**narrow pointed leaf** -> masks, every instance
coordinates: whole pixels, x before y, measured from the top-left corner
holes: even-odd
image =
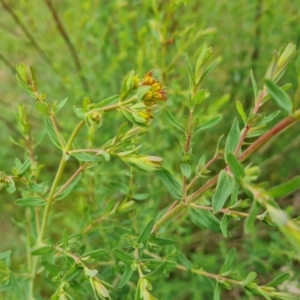
[[[181,164],[180,166],[181,172],[184,176],[188,178],[191,174],[191,166],[188,164]]]
[[[190,268],[191,270],[193,266],[191,262],[187,258],[184,254],[180,253],[178,255],[179,262],[186,267],[186,268],[190,270]]]
[[[224,263],[219,273],[220,274],[224,276],[227,276],[230,272],[232,269],[233,264],[235,259],[236,253],[236,249],[234,248],[232,248],[227,255]]]
[[[45,123],[46,131],[50,139],[54,145],[61,149],[62,146],[64,146],[60,144],[59,140],[52,124],[49,118],[45,117],[44,119]],[[62,139],[62,136],[61,137]]]
[[[286,182],[278,186],[272,188],[267,191],[267,193],[271,196],[275,198],[279,198],[287,195],[293,192],[299,188],[300,188],[300,176],[297,176],[295,177],[289,181]]]
[[[164,260],[157,268],[150,273],[148,273],[145,277],[150,280],[155,280],[160,276],[161,276],[167,264],[166,260],[165,262]]]
[[[126,265],[125,268],[122,278],[118,285],[118,288],[122,288],[130,279],[133,273],[133,270],[130,265]]]
[[[151,219],[148,223],[144,228],[140,235],[139,236],[137,240],[137,243],[140,244],[140,243],[145,244],[146,242],[149,238],[151,234],[151,232],[155,222],[154,219]]]
[[[182,188],[181,184],[177,181],[169,171],[165,169],[163,169],[156,172],[156,173],[165,186],[173,197],[177,199],[181,199],[182,197]]]
[[[271,287],[275,287],[287,280],[290,276],[290,274],[288,273],[285,273],[281,274],[276,277],[265,286]]]
[[[208,228],[213,231],[217,233],[222,233],[220,227],[220,222],[210,211],[198,209],[190,207],[189,208],[189,214],[193,223],[201,228]]]
[[[64,99],[60,102],[59,103],[56,107],[55,109],[55,113],[57,113],[63,108],[66,103],[68,99],[69,98],[66,98]]]
[[[97,249],[99,250],[95,250],[84,253],[82,256],[87,257],[93,258],[97,258],[101,256],[106,255],[109,251],[105,249]]]
[[[245,220],[244,226],[244,230],[245,234],[249,234],[254,231],[253,230],[254,223],[259,210],[259,206],[258,206],[256,201],[254,199],[251,208],[249,212],[249,214]]]
[[[198,126],[194,132],[195,133],[205,130],[211,127],[212,127],[220,122],[223,116],[222,115],[218,115],[214,117],[213,117],[205,122]]]
[[[228,153],[227,157],[227,161],[230,167],[230,169],[233,173],[237,182],[240,182],[243,178],[245,176],[245,172],[243,167],[239,161],[237,159],[232,153]]]
[[[214,195],[213,196],[212,200],[213,212],[217,212],[221,209],[222,209],[227,199],[230,195],[232,192],[235,185],[235,181],[232,177],[228,176],[226,172],[223,169],[220,173],[217,184],[216,190]]]
[[[234,153],[235,150],[239,142],[240,136],[240,131],[238,123],[236,119],[235,119],[233,123],[227,138],[226,140],[225,151],[225,160],[228,154],[229,153]]]
[[[236,106],[237,110],[243,121],[245,125],[247,124],[248,120],[243,108],[243,107],[240,101],[236,101]]]
[[[53,251],[53,247],[51,246],[46,246],[42,247],[32,252],[31,251],[31,255],[45,255],[51,253]]]
[[[15,200],[14,203],[19,206],[28,207],[42,206],[46,205],[46,201],[45,201],[41,198],[37,196],[28,196],[30,197],[26,197]]]
[[[128,253],[123,250],[117,248],[113,250],[113,252],[116,257],[127,265],[130,264],[131,266],[131,263],[135,260],[133,255],[132,255]]]
[[[250,77],[254,92],[255,99],[257,99],[258,93],[258,88],[254,75],[252,70],[250,70]]]
[[[184,132],[185,131],[183,125],[179,123],[176,119],[171,113],[169,110],[166,110],[165,115],[166,120],[173,126],[178,129]]]
[[[214,289],[214,299],[212,300],[220,300],[220,295],[221,291],[220,286],[218,281],[217,281],[215,286]]]
[[[244,286],[248,286],[247,285],[255,280],[257,276],[256,272],[250,272],[242,282],[241,284]]]
[[[287,93],[282,89],[276,85],[273,81],[269,80],[266,80],[265,84],[268,92],[274,101],[282,108],[287,112],[290,114],[292,114],[293,110],[293,105],[291,100]]]
[[[56,197],[55,200],[61,200],[68,196],[74,189],[80,180],[82,175],[83,174],[79,174],[70,184],[67,188]],[[57,189],[58,192],[62,186],[59,186]]]

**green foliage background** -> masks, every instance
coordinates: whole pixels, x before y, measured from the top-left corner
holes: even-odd
[[[24,160],[22,150],[12,144],[9,137],[18,140],[19,136],[15,124],[17,107],[21,102],[29,108],[33,133],[38,134],[43,126],[43,121],[37,113],[33,101],[17,86],[14,67],[21,62],[34,66],[37,72],[40,90],[47,93],[49,98],[61,100],[68,96],[68,105],[63,108],[59,124],[65,135],[69,134],[78,120],[72,109],[73,104],[79,106],[83,97],[87,96],[95,102],[118,93],[122,80],[129,70],[133,69],[141,76],[153,69],[167,88],[168,99],[156,116],[147,135],[142,138],[143,152],[163,157],[165,167],[180,173],[180,146],[176,132],[165,121],[162,111],[168,109],[181,120],[187,113],[188,79],[184,54],[188,54],[191,62],[195,61],[201,47],[206,44],[212,47],[216,57],[222,57],[222,62],[205,81],[204,86],[210,93],[210,97],[206,100],[198,116],[201,120],[217,112],[226,114],[219,125],[195,138],[194,153],[194,168],[201,154],[213,155],[218,137],[227,133],[236,114],[235,103],[239,99],[248,110],[254,100],[249,74],[251,68],[260,84],[273,52],[285,43],[294,42],[299,49],[300,37],[300,1],[283,1],[267,0],[215,1],[181,0],[159,1],[152,0],[140,1],[113,0],[109,1],[53,1],[55,9],[61,19],[82,67],[81,71],[76,67],[68,48],[53,19],[45,1],[33,0],[6,1],[15,15],[14,20],[6,8],[1,7],[0,34],[1,43],[0,54],[0,156],[0,169],[9,172],[16,156]],[[286,271],[291,273],[291,281],[299,281],[299,274],[294,271],[299,263],[289,251],[279,232],[260,223],[250,236],[243,236],[241,224],[232,222],[232,236],[225,240],[217,234],[197,230],[183,217],[179,226],[169,222],[169,231],[178,243],[180,252],[184,253],[190,260],[213,272],[217,272],[229,249],[235,246],[238,250],[237,272],[243,276],[254,269],[259,275],[263,284],[279,273],[278,266],[285,265]],[[112,181],[121,192],[121,185],[128,186],[127,166],[116,161],[100,167],[90,176],[86,176],[81,187],[77,188],[76,195],[54,207],[55,226],[51,229],[51,239],[60,240],[63,227],[68,228],[70,233],[75,233],[91,212],[96,217],[103,208],[103,199],[121,197],[119,193],[111,192]],[[254,163],[261,163],[262,169],[261,181],[271,179],[273,185],[300,173],[299,147],[300,140],[298,123],[293,129],[262,149],[253,158]],[[176,271],[154,286],[155,295],[160,299],[211,299],[211,287],[207,279]],[[138,228],[157,215],[157,211],[170,203],[171,199],[154,175],[137,172],[135,176],[136,191],[150,194],[149,199],[139,204],[140,215],[131,219],[121,218],[120,224],[133,224]],[[0,214],[1,242],[0,252],[12,249],[16,264],[22,264],[22,253],[23,233],[14,223],[23,221],[23,210],[13,204],[12,197],[1,191]],[[44,166],[41,172],[41,179],[51,183],[61,155],[45,136],[44,142],[37,149],[37,156]],[[124,121],[122,115],[112,114],[106,118],[96,137],[95,145],[100,145],[112,136]],[[292,82],[289,95],[295,95],[294,102],[300,103],[300,58],[292,63],[284,77],[284,82]],[[111,221],[106,221],[98,231],[102,239],[89,237],[89,247],[106,247],[107,235],[112,233]],[[299,193],[283,200],[287,210],[299,215]],[[238,290],[224,291],[224,299],[260,299]],[[48,58],[47,63],[20,27],[21,22]],[[43,287],[45,300],[53,288],[51,285]],[[74,165],[69,164],[67,171],[70,175],[77,165],[75,160]],[[103,276],[114,278],[104,267]],[[131,299],[132,295],[124,297],[120,295],[115,299]],[[274,108],[270,102],[266,108]]]

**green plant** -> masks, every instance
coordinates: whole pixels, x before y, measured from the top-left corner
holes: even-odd
[[[289,243],[290,255],[297,257],[300,249],[300,226],[297,218],[293,219],[276,203],[276,199],[294,192],[300,185],[299,175],[271,189],[266,183],[256,183],[260,170],[258,166],[246,160],[262,146],[298,120],[300,116],[300,111],[295,109],[287,93],[288,85],[279,88],[277,84],[296,52],[294,44],[288,44],[274,54],[266,74],[264,84],[260,90],[251,71],[250,75],[254,92],[254,106],[247,115],[241,102],[236,101],[236,108],[243,124],[242,130],[238,120],[234,119],[224,145],[222,138],[217,139],[215,152],[207,161],[206,154],[198,155],[193,151],[198,133],[216,126],[223,118],[212,110],[209,116],[201,114],[201,106],[209,95],[203,87],[203,80],[218,65],[219,59],[213,60],[212,48],[205,47],[201,50],[194,69],[186,58],[189,81],[189,95],[187,99],[188,117],[183,120],[177,120],[172,113],[177,107],[172,107],[165,112],[165,119],[174,129],[182,147],[180,159],[170,155],[164,158],[171,169],[162,168],[162,157],[141,154],[142,136],[155,128],[153,120],[158,102],[168,100],[160,80],[151,71],[141,78],[131,70],[123,80],[120,93],[96,103],[84,96],[81,108],[74,107],[74,112],[80,120],[66,141],[58,123],[67,100],[49,102],[46,95],[39,91],[33,68],[22,64],[17,67],[17,81],[25,92],[36,101],[36,107],[44,118],[45,128],[37,138],[32,137],[29,116],[25,106],[19,105],[17,127],[22,137],[21,141],[14,141],[25,151],[25,161],[17,158],[10,174],[0,173],[0,185],[10,193],[18,192],[22,196],[13,203],[24,210],[24,216],[21,221],[16,221],[25,236],[25,247],[20,246],[20,261],[27,260],[17,267],[11,263],[11,249],[0,254],[2,291],[10,300],[25,295],[29,299],[41,299],[47,297],[53,299],[75,299],[79,297],[87,299],[181,299],[176,293],[176,287],[165,288],[164,283],[185,276],[207,280],[195,289],[200,299],[220,299],[221,291],[233,289],[243,290],[244,296],[258,295],[266,299],[298,299],[298,296],[275,288],[289,278],[289,273],[281,272],[266,284],[259,284],[256,271],[243,271],[236,266],[237,248],[226,249],[223,261],[214,263],[214,272],[190,260],[190,253],[184,254],[185,244],[180,240],[197,232],[213,232],[228,238],[234,229],[229,225],[244,219],[244,234],[253,234],[255,220],[263,222],[266,227],[279,230]],[[43,167],[34,151],[43,140],[46,133],[61,155],[54,178],[50,184],[43,179]],[[113,137],[100,144],[98,140],[108,114],[112,111],[123,115],[127,122],[119,125]],[[275,119],[279,111],[267,114],[260,109],[271,97],[288,115],[268,129],[267,124]],[[146,177],[153,181],[153,189],[147,190],[144,182]],[[156,177],[163,183],[164,188],[155,190]],[[219,163],[219,169],[214,176],[210,175],[213,165]],[[120,159],[125,165],[114,164],[114,158]],[[80,135],[84,127],[87,134]],[[74,214],[74,220],[67,214]],[[126,185],[121,178],[126,177]],[[118,178],[112,182],[111,177]],[[81,208],[78,214],[77,206]]]

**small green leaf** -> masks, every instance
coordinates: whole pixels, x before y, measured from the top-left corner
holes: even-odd
[[[30,168],[31,164],[31,160],[29,159],[27,159],[22,165],[19,170],[19,176],[23,176]]]
[[[41,264],[52,276],[55,276],[57,275],[62,271],[54,265],[49,263],[46,261],[42,261]]]
[[[188,178],[189,176],[190,178],[191,172],[191,166],[188,164],[181,164],[180,166],[181,172],[184,176]]]
[[[97,249],[99,250],[95,250],[84,253],[85,254],[81,255],[85,257],[96,258],[100,256],[106,255],[108,252],[108,250],[104,249]]]
[[[191,94],[194,90],[195,84],[195,78],[194,73],[191,66],[187,55],[185,55],[186,65],[187,63],[188,74],[189,78],[190,88]]]
[[[62,280],[65,281],[70,282],[72,281],[82,273],[83,269],[84,268],[80,267],[76,264],[74,264],[64,276]]]
[[[288,273],[285,273],[281,274],[276,277],[265,286],[271,287],[275,287],[279,285],[285,281],[290,277],[290,274]]]
[[[80,119],[85,121],[86,120],[85,113],[82,108],[79,108],[73,107],[74,112],[79,119],[80,117]]]
[[[204,101],[206,94],[205,90],[202,90],[202,89],[198,91],[191,99],[189,104],[189,108],[192,110],[194,110],[197,105],[199,105]]]
[[[245,172],[243,167],[242,165],[232,153],[228,153],[227,157],[227,161],[230,167],[230,169],[233,173],[237,182],[240,182],[243,178],[245,176]]]
[[[250,272],[246,277],[241,283],[243,286],[246,286],[251,283],[256,279],[257,275],[257,273],[255,272]]]
[[[145,244],[149,238],[151,234],[151,232],[155,222],[154,219],[151,219],[144,228],[140,235],[139,236],[137,240],[138,245],[139,244],[141,243],[145,245]]]
[[[214,156],[216,156],[217,157],[220,151],[220,144],[222,139],[224,135],[221,135],[219,138],[217,143],[215,152]]]
[[[221,291],[220,286],[218,281],[217,281],[215,286],[214,289],[214,300],[220,300],[220,295]]]
[[[169,110],[166,110],[165,115],[166,120],[173,126],[178,129],[184,132],[185,131],[184,128],[176,119],[171,113]]]
[[[182,199],[182,188],[181,184],[177,181],[169,171],[165,169],[163,169],[156,172],[156,173],[159,178],[163,183],[173,197],[177,199]]]
[[[226,214],[224,214],[221,221],[220,226],[220,228],[224,237],[228,237],[229,235],[227,228],[228,226],[229,220],[229,216]]]
[[[247,125],[248,119],[245,113],[242,105],[240,101],[236,101],[236,108],[243,121],[245,125]]]
[[[253,230],[254,223],[259,210],[259,206],[258,206],[256,201],[254,200],[253,200],[251,208],[249,212],[249,214],[245,220],[244,225],[244,230],[245,234],[249,234],[254,231]]]
[[[52,124],[49,118],[45,117],[45,119],[44,117],[45,125],[47,133],[51,140],[54,145],[61,149],[63,145],[60,144],[59,140]],[[62,136],[61,137],[62,139]]]
[[[111,96],[101,101],[94,106],[94,108],[100,108],[113,104],[117,103],[119,99],[119,95],[115,95]]]
[[[137,201],[142,201],[146,200],[149,196],[149,194],[147,193],[138,193],[140,194],[135,194],[132,196],[132,200],[133,199]]]
[[[55,108],[55,113],[58,113],[63,107],[66,103],[68,99],[69,98],[66,98],[64,99],[60,102],[59,103]]]
[[[151,86],[140,86],[139,88],[138,86],[137,93],[138,101],[141,101],[143,97],[144,97],[146,93],[148,93],[151,88]]]
[[[236,253],[236,249],[234,248],[232,248],[228,253],[227,255],[224,263],[220,270],[219,274],[223,276],[228,276],[230,273],[232,269],[233,264],[235,259]]]
[[[274,292],[271,294],[277,298],[275,299],[286,300],[299,300],[299,294],[296,295],[288,292]]]
[[[286,182],[278,186],[272,188],[267,191],[267,193],[271,196],[275,198],[279,198],[287,195],[293,192],[299,188],[300,186],[300,176],[297,176],[295,177],[289,181]]]
[[[184,254],[180,253],[178,255],[179,262],[183,265],[188,269],[191,270],[193,266],[193,265],[187,258]]]
[[[193,223],[201,228],[208,228],[217,233],[222,233],[220,227],[220,222],[211,212],[207,210],[203,210],[190,207],[189,208],[189,214]]]
[[[166,245],[170,245],[175,244],[175,241],[171,239],[167,238],[153,237],[151,237],[150,240],[150,242],[155,244],[163,246]]]
[[[274,119],[280,112],[280,110],[278,110],[273,113],[269,115],[264,117],[262,120],[257,123],[256,122],[256,126],[264,125],[268,123]]]
[[[240,136],[240,131],[238,123],[236,118],[235,118],[229,133],[227,139],[226,138],[225,153],[225,161],[228,154],[229,153],[234,153],[235,150],[239,142]]]
[[[72,156],[76,157],[79,161],[90,162],[99,162],[101,161],[101,157],[89,154],[82,152],[74,152],[76,153],[71,153]]]
[[[50,253],[53,252],[53,247],[51,246],[46,246],[42,247],[32,252],[31,251],[31,255],[37,256],[38,255],[45,255]]]
[[[7,250],[7,251],[0,253],[0,260],[5,259],[11,255],[12,251],[11,250]]]
[[[147,275],[143,276],[150,280],[155,280],[160,276],[162,275],[165,268],[167,264],[167,262],[166,261],[162,261],[162,263],[154,270],[150,273],[146,274]]]
[[[60,193],[55,199],[56,201],[61,200],[68,196],[74,189],[80,180],[82,175],[83,174],[79,174],[68,186],[65,190]],[[60,186],[55,190],[59,191],[62,186]]]
[[[195,133],[205,130],[212,127],[213,126],[219,123],[221,120],[223,116],[222,115],[218,115],[216,116],[211,118],[197,127],[194,132]]]
[[[213,210],[214,212],[218,212],[224,205],[227,199],[232,192],[235,185],[235,181],[232,177],[228,176],[226,172],[223,169],[220,173],[217,184],[216,190],[214,196],[213,194],[212,202]]]
[[[26,197],[15,200],[14,203],[19,206],[25,207],[29,207],[42,206],[46,205],[46,201],[44,201],[41,197],[35,196],[28,196],[30,197]]]
[[[250,77],[254,92],[255,99],[257,99],[258,93],[258,88],[253,72],[251,68],[250,73]]]
[[[116,248],[116,249],[113,250],[113,253],[116,257],[127,265],[131,265],[131,263],[135,260],[133,255],[130,254],[121,249]]]
[[[268,93],[269,93],[274,101],[282,108],[287,112],[290,114],[294,113],[293,112],[293,105],[291,100],[287,93],[282,89],[276,85],[273,81],[269,80],[266,80],[265,83]]]
[[[117,288],[122,288],[130,279],[133,273],[133,270],[130,265],[125,265],[125,269],[121,280],[118,285]]]
[[[7,181],[5,184],[5,188],[7,192],[11,194],[15,192],[16,190],[15,183],[13,179],[14,178],[9,177],[8,183]]]

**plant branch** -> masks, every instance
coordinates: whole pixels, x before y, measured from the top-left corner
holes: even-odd
[[[248,218],[247,217],[250,215],[247,213],[246,213],[229,209],[225,208],[227,209],[222,209],[218,211],[225,214],[233,214]],[[194,203],[192,203],[189,205],[198,209],[210,211],[213,211],[213,207],[206,206],[202,206]],[[258,215],[254,218],[261,221],[260,216]]]
[[[263,145],[272,138],[274,137],[291,125],[296,123],[300,118],[300,109],[294,113],[294,116],[289,116],[281,121],[251,144],[238,158],[239,161],[242,162],[248,158],[252,154],[255,152]],[[170,219],[175,216],[185,207],[188,206],[181,202],[176,206],[172,209],[166,212],[161,219],[156,222],[152,230],[154,232],[165,223]],[[200,188],[191,195],[186,198],[186,204],[189,204],[193,202],[202,194],[217,183],[218,179],[218,175],[214,177]]]

